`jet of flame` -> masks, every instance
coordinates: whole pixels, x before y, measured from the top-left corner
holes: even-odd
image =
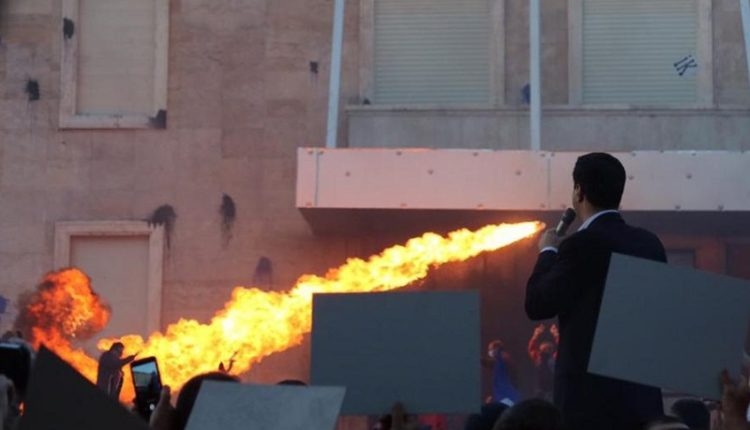
[[[193,375],[216,370],[219,362],[235,361],[230,373],[242,374],[265,357],[300,344],[305,334],[310,332],[312,324],[312,295],[318,293],[368,292],[388,291],[406,286],[426,276],[430,268],[446,263],[465,260],[483,252],[496,250],[533,235],[545,226],[538,221],[514,224],[488,225],[476,231],[463,229],[452,232],[444,237],[432,232],[409,240],[405,245],[397,245],[367,259],[350,258],[342,266],[328,271],[324,276],[306,275],[300,277],[293,288],[287,292],[265,291],[255,288],[236,287],[226,305],[206,325],[190,319],[182,319],[168,326],[164,332],[153,333],[146,339],[134,334],[117,339],[102,339],[97,346],[105,351],[114,341],[121,341],[126,346],[126,354],[139,352],[139,356],[156,356],[161,364],[160,368],[163,382],[177,389]],[[85,376],[93,380],[96,373],[96,361],[70,346],[70,337],[56,337],[41,329],[34,332],[34,344],[43,343],[74,366]],[[60,321],[62,325],[79,324],[90,314],[91,310],[83,310],[67,316],[75,322]],[[125,401],[132,399],[132,387],[127,382],[122,397]],[[52,275],[56,282],[65,282],[66,270]]]

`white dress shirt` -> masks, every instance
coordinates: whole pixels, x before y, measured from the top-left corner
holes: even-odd
[[[603,215],[610,213],[620,213],[616,210],[612,209],[609,209],[598,212],[594,214],[584,221],[577,231],[579,232],[587,228],[598,218]],[[558,248],[554,246],[548,246],[541,249],[540,253],[548,251],[557,252]]]

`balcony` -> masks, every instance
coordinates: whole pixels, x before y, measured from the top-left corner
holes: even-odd
[[[609,107],[580,107],[559,106],[544,108],[542,126],[542,149],[549,151],[607,151],[718,150],[737,151],[750,150],[750,108],[676,109]],[[525,149],[529,147],[528,109],[520,108],[491,109],[478,107],[454,108],[374,106],[351,106],[347,108],[348,126],[348,147],[353,148],[434,148],[493,149]]]
[[[298,153],[297,205],[316,231],[372,230],[387,229],[402,223],[413,224],[427,219],[445,225],[480,225],[484,223],[534,218],[554,223],[563,208],[570,204],[572,184],[571,171],[576,159],[583,152],[537,152],[524,150],[352,148],[329,149],[319,148],[299,148]],[[710,231],[714,234],[750,234],[750,223],[746,222],[750,205],[750,153],[742,151],[637,151],[614,153],[625,165],[629,177],[621,209],[628,212],[628,219],[661,231],[690,232]],[[423,141],[413,141],[409,146],[417,146]]]

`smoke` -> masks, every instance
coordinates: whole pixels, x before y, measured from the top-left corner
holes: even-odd
[[[48,273],[34,291],[23,295],[19,299],[20,312],[15,322],[15,329],[19,330],[27,336],[34,347],[38,348],[41,343],[48,344],[68,343],[76,339],[85,340],[102,330],[108,324],[111,314],[111,308],[93,291],[89,277],[79,269],[69,268]]]

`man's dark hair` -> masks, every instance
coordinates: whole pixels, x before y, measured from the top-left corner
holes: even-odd
[[[594,207],[601,209],[617,209],[620,204],[626,181],[626,171],[618,159],[608,153],[589,153],[578,158],[573,171],[573,177],[574,185],[580,186],[581,193]]]
[[[119,342],[115,342],[111,345],[109,350],[111,351],[117,348],[124,350],[124,345],[123,343],[118,341]]]
[[[239,382],[237,377],[221,372],[210,372],[195,376],[188,381],[181,389],[175,406],[174,419],[172,430],[183,430],[186,426],[199,392],[202,382],[206,380],[232,382]]]
[[[707,430],[710,428],[710,413],[707,407],[702,401],[695,399],[680,399],[672,405],[671,412],[687,425],[690,429]]]
[[[554,405],[547,401],[540,399],[528,399],[517,404],[505,411],[495,425],[494,430],[562,430],[562,420],[560,412]]]

